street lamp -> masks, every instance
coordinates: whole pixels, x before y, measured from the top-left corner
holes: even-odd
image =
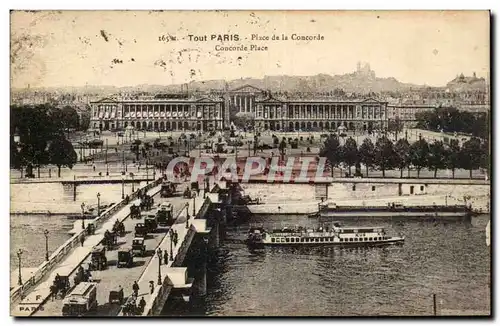
[[[193,212],[192,210],[193,214],[192,213],[193,217],[196,215],[195,210],[195,203],[196,205],[195,201],[195,197],[193,197]],[[189,203],[188,204],[189,206]]]
[[[133,173],[129,174],[131,175],[132,183],[132,193],[136,192],[135,191],[134,186],[134,174]]]
[[[47,262],[49,259],[48,242],[48,238],[49,232],[46,228],[44,231],[45,240],[46,254],[45,258]]]
[[[125,177],[126,176],[122,175],[122,194],[121,198],[124,199],[124,183]]]
[[[84,209],[85,211],[85,203],[82,203],[81,206],[82,215],[81,213],[82,230],[86,229],[85,228],[85,219],[84,217],[85,213]]]
[[[146,162],[146,180],[147,184],[149,184],[149,180],[148,175],[149,171],[148,173],[149,169],[148,171],[148,159]]]
[[[186,203],[186,226],[185,224],[186,229],[189,228],[189,217],[190,219],[189,212],[189,203],[190,202]]]
[[[171,228],[169,233],[170,239],[170,254],[169,258],[171,262],[172,261],[174,260],[173,255],[173,237],[174,233],[172,229]]]
[[[162,284],[161,269],[162,252],[161,248],[158,248],[157,252],[158,262],[159,260],[158,267],[158,285],[160,285]]]
[[[101,196],[99,192],[97,194],[97,216],[100,216],[100,198]],[[82,220],[82,224],[83,226],[83,222]]]
[[[21,257],[23,253],[23,251],[24,250],[20,249],[17,251],[18,261],[18,285],[20,285],[20,286],[24,283],[22,283],[21,266]]]

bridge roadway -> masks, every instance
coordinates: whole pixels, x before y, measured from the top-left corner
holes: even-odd
[[[116,316],[120,310],[120,305],[116,304],[110,305],[108,301],[109,292],[118,288],[119,284],[123,288],[125,295],[132,292],[132,286],[134,281],[139,279],[149,265],[152,257],[156,257],[156,249],[160,243],[165,237],[169,228],[160,228],[160,232],[149,234],[145,241],[146,249],[146,253],[145,257],[134,256],[134,266],[130,268],[117,268],[118,255],[118,251],[122,249],[130,248],[134,237],[134,228],[136,223],[143,222],[143,219],[132,219],[128,217],[123,221],[127,235],[118,238],[117,245],[114,249],[105,251],[108,265],[105,270],[91,272],[93,280],[98,283],[97,300],[99,305],[95,314],[98,316]],[[62,316],[62,299],[48,299],[32,316]],[[186,210],[185,206],[188,200],[181,197],[162,198],[158,195],[155,195],[155,206],[160,203],[167,201],[171,202],[174,208],[174,217]],[[149,291],[148,284],[140,284],[140,294]],[[81,264],[87,270],[91,257],[87,256]],[[76,274],[77,268],[70,274],[70,282],[73,287],[73,278]],[[179,219],[177,223],[183,223]],[[153,279],[156,283],[157,278]]]

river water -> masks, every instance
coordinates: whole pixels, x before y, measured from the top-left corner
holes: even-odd
[[[225,242],[218,251],[216,262],[212,264],[208,275],[207,296],[193,305],[169,302],[169,315],[280,316],[296,315],[317,316],[411,315],[429,315],[433,313],[433,302],[432,295],[436,293],[438,313],[441,309],[489,311],[490,307],[490,249],[485,242],[485,228],[490,216],[485,215],[474,218],[469,222],[444,222],[394,221],[390,219],[347,221],[342,224],[349,226],[383,226],[389,234],[403,234],[406,240],[403,246],[360,249],[321,248],[316,249],[268,248],[263,251],[251,251],[241,242],[245,239],[246,225],[228,230]],[[254,218],[251,222],[263,223],[267,227],[288,224],[313,225],[312,219],[296,216],[266,216]]]
[[[38,267],[45,259],[45,237],[43,233],[46,228],[49,232],[48,245],[50,254],[71,237],[68,233],[73,227],[75,220],[70,219],[65,215],[11,215],[10,220],[10,270],[18,269],[18,259],[16,253],[19,248],[24,251],[21,259],[22,267]],[[77,187],[77,194],[76,201],[73,201],[73,187],[65,187],[57,183],[46,183],[44,184],[11,184],[11,201],[15,201],[17,206],[25,205],[29,207],[33,206],[51,209],[52,205],[65,206],[64,211],[79,213],[81,203],[84,202],[88,205],[97,205],[96,193],[100,192],[101,205],[121,201],[121,184],[97,185],[81,185]],[[132,184],[125,184],[125,194],[131,193]],[[143,185],[135,184],[135,189]]]

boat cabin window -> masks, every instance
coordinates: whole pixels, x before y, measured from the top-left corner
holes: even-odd
[[[343,242],[345,240],[342,238],[340,238],[340,242]]]
[[[286,240],[286,242],[290,242],[290,238],[286,238],[285,242]]]
[[[356,186],[357,185],[353,184],[352,189],[352,191],[356,191]]]
[[[375,191],[376,187],[374,186],[372,186],[372,191]]]
[[[420,191],[424,191],[424,186],[420,186]]]
[[[305,239],[304,238],[300,238],[300,242],[305,242]]]
[[[275,238],[271,238],[271,242],[274,243],[275,243]]]
[[[369,240],[370,241],[374,240],[370,237]]]
[[[295,238],[291,238],[291,242],[295,242]]]
[[[349,241],[352,242],[353,240],[353,238],[349,238]]]
[[[285,238],[281,238],[281,242],[285,242]]]

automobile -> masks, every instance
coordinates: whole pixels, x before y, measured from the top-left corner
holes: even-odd
[[[132,248],[131,253],[134,255],[136,255],[144,257],[146,252],[145,240],[144,237],[135,237],[133,240],[132,244]]]
[[[90,266],[89,266],[91,270],[103,270],[107,268],[106,248],[100,245],[96,247],[95,246],[91,254],[91,259]]]
[[[135,227],[135,237],[146,237],[148,232],[148,229],[144,223],[137,223]]]
[[[123,304],[124,296],[123,288],[120,287],[119,289],[113,290],[110,291],[108,300],[109,304],[112,304],[116,302],[120,304],[120,305]]]
[[[133,267],[134,262],[133,258],[134,256],[132,248],[129,248],[121,250],[118,253],[118,259],[117,266],[118,268],[123,267],[129,267],[127,268]]]

